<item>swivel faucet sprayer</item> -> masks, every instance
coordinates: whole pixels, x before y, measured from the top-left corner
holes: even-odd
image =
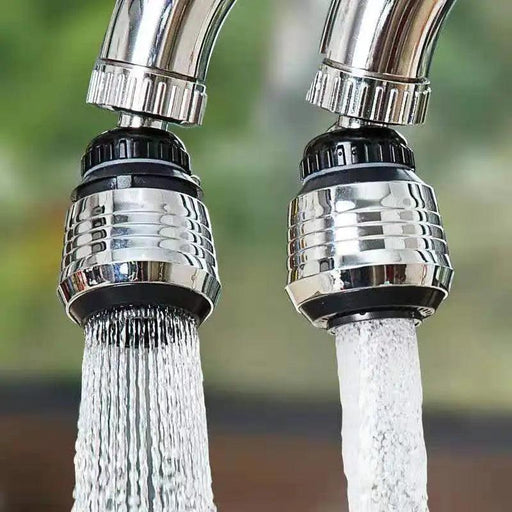
[[[290,206],[289,221],[289,274],[288,291],[295,305],[315,326],[331,329],[340,323],[377,318],[404,317],[420,321],[433,314],[448,293],[452,275],[446,240],[433,190],[416,176],[413,153],[397,132],[386,128],[366,127],[358,129],[338,129],[320,136],[307,146],[302,166],[303,189]]]
[[[120,113],[119,128],[101,134],[89,144],[82,162],[82,181],[73,194],[73,203],[68,214],[59,289],[59,294],[70,317],[82,326],[95,313],[118,306],[143,306],[154,305],[179,307],[193,315],[200,324],[210,315],[218,299],[220,288],[214,244],[208,212],[203,202],[199,179],[192,174],[189,155],[179,138],[165,130],[169,124],[198,125],[202,123],[206,102],[205,82],[209,61],[218,32],[235,0],[118,0],[98,59],[92,74],[87,102]]]
[[[446,238],[433,189],[416,176],[414,154],[402,137],[391,126],[424,123],[431,91],[428,73],[440,29],[455,0],[332,0],[322,40],[322,52],[325,58],[308,94],[308,101],[340,116],[333,128],[307,145],[301,167],[302,190],[289,207],[288,283],[287,290],[296,308],[316,326],[330,330],[343,323],[380,318],[411,318],[419,322],[432,315],[449,293],[453,275]]]
[[[75,189],[66,222],[63,254],[58,291],[69,317],[85,330],[81,401],[75,459],[76,481],[73,512],[97,510],[191,510],[215,512],[208,448],[208,437],[198,327],[213,313],[221,289],[212,229],[199,178],[193,174],[189,154],[179,138],[167,130],[170,124],[194,126],[202,123],[206,102],[205,81],[209,60],[220,26],[236,0],[118,0],[98,59],[93,70],[87,102],[119,113],[118,127],[94,137],[82,158],[81,184]]]
[[[73,204],[68,213],[59,293],[71,318],[82,326],[95,313],[121,306],[143,306],[154,305],[178,307],[190,313],[201,323],[210,315],[218,299],[220,288],[213,238],[207,208],[201,201],[202,191],[197,179],[192,175],[188,155],[183,145],[175,135],[151,128],[120,128],[105,133],[94,139],[86,150],[82,166],[82,182],[73,194]]]

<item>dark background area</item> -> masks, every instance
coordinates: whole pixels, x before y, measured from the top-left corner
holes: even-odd
[[[208,77],[209,107],[203,128],[178,131],[193,157],[195,172],[201,176],[214,225],[224,289],[222,303],[201,333],[212,438],[212,461],[217,502],[221,511],[291,510],[312,512],[342,510],[345,502],[339,442],[338,390],[334,344],[327,334],[316,331],[294,312],[283,289],[286,278],[286,208],[299,188],[297,165],[306,142],[332,124],[333,117],[306,104],[303,98],[320,60],[316,51],[329,0],[239,0],[221,35]],[[0,212],[0,228],[3,234],[0,297],[0,512],[69,510],[73,476],[72,460],[84,334],[66,319],[55,294],[65,214],[71,191],[78,181],[80,155],[92,136],[115,125],[115,115],[84,105],[90,72],[113,7],[113,1],[30,0],[0,1]],[[510,34],[512,3],[465,0],[457,5],[443,32],[432,72],[434,96],[426,127],[403,130],[416,152],[419,175],[437,190],[457,274],[452,296],[435,317],[419,329],[426,408],[426,429],[429,443],[431,511],[509,511],[508,483],[512,476],[512,345],[510,336],[512,220],[510,213],[511,181],[508,175],[512,153]]]

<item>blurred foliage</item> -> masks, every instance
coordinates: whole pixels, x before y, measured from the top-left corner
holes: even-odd
[[[286,206],[298,189],[297,164],[306,141],[330,125],[333,117],[304,104],[303,97],[319,59],[315,53],[328,0],[240,1],[223,29],[213,60],[208,82],[210,101],[205,126],[199,130],[178,130],[193,156],[196,171],[202,178],[215,227],[224,287],[223,302],[202,333],[205,370],[208,384],[217,390],[301,398],[333,399],[337,392],[334,348],[327,335],[315,331],[294,313],[283,290],[285,280]],[[420,175],[438,191],[457,271],[453,295],[437,316],[420,330],[426,400],[440,407],[512,408],[512,349],[509,310],[511,305],[512,277],[508,264],[512,230],[509,202],[512,183],[507,172],[512,155],[510,102],[510,31],[512,3],[467,0],[458,4],[444,31],[433,68],[434,95],[429,122],[425,127],[405,130],[417,152]],[[80,154],[93,135],[114,125],[116,117],[83,104],[90,72],[114,2],[55,0],[0,0],[0,105],[3,121],[0,127],[0,223],[4,237],[0,295],[0,367],[4,375],[51,374],[79,375],[82,333],[66,320],[54,293],[60,257],[63,220],[70,190],[77,184]],[[292,30],[286,46],[278,35],[284,30]]]

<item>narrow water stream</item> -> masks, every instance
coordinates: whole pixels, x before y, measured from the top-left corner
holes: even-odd
[[[416,333],[413,321],[398,319],[391,319],[349,324],[336,329],[336,339],[343,418],[342,434],[344,467],[348,482],[349,512],[428,512],[427,495],[427,458],[422,425],[422,385]]]
[[[131,308],[101,313],[90,320],[86,327],[86,343],[83,364],[82,397],[79,419],[75,461],[76,479],[74,512],[122,512],[215,511],[209,461],[207,427],[198,336],[195,321],[184,312],[161,308]]]

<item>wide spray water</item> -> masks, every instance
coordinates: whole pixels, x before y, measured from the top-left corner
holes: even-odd
[[[211,474],[209,462],[207,428],[199,344],[196,322],[189,314],[177,309],[157,307],[117,308],[94,315],[86,324],[86,344],[83,365],[82,393],[75,458],[76,479],[74,512],[135,511],[155,512],[172,511],[212,512],[216,510],[213,501]]]
[[[427,458],[422,425],[422,394],[421,375],[415,326],[413,320],[397,319],[389,319],[347,324],[335,329],[343,416],[342,430],[344,467],[348,482],[349,507],[351,512],[428,512],[427,497]]]

